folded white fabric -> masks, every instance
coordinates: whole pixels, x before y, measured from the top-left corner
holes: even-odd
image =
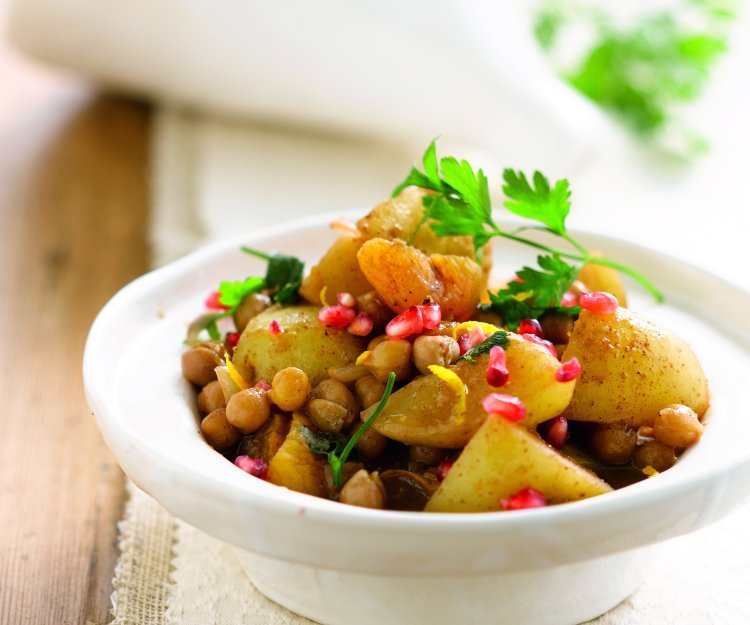
[[[557,79],[533,40],[530,11],[516,3],[479,0],[383,0],[310,2],[303,0],[264,2],[257,0],[111,0],[13,0],[9,15],[9,36],[20,48],[40,59],[84,73],[108,85],[210,111],[378,137],[422,146],[439,132],[456,141],[485,147],[498,157],[512,157],[519,166],[559,166],[577,162],[601,136],[606,122],[597,109]]]

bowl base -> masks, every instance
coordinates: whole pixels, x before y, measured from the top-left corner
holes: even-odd
[[[374,575],[338,571],[285,562],[238,549],[237,553],[251,581],[262,594],[291,611],[325,625],[416,625],[420,623],[435,625],[576,625],[610,610],[634,592],[641,580],[646,549],[630,551],[578,563],[532,571],[468,576],[418,576]]]

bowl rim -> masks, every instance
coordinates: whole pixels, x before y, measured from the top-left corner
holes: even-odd
[[[669,471],[644,481],[643,486],[620,489],[605,495],[567,504],[514,512],[458,513],[431,513],[365,509],[291,491],[263,482],[247,479],[231,483],[195,469],[188,461],[178,466],[160,450],[157,441],[147,440],[127,426],[127,420],[114,416],[106,398],[107,390],[100,385],[95,371],[100,365],[101,347],[110,321],[122,306],[128,305],[153,288],[199,268],[209,260],[237,250],[240,245],[324,225],[343,215],[341,211],[308,216],[247,233],[239,233],[205,245],[178,259],[148,272],[125,286],[111,298],[96,317],[87,339],[83,359],[84,386],[89,403],[101,428],[110,432],[105,438],[117,437],[120,445],[142,446],[139,451],[150,454],[152,460],[177,483],[188,484],[222,497],[252,499],[253,504],[282,514],[299,516],[301,508],[308,515],[331,524],[370,529],[407,528],[429,533],[464,533],[467,529],[509,531],[518,526],[543,526],[554,520],[574,521],[601,510],[610,513],[624,512],[635,504],[645,505],[671,491],[678,491],[713,482],[739,471],[750,471],[750,448],[745,457],[719,461],[697,476],[686,477]],[[591,230],[576,228],[575,232],[617,246],[625,245],[646,259],[678,264],[703,280],[733,291],[750,304],[750,292],[702,268],[646,246]],[[363,215],[363,209],[343,212],[345,218]]]

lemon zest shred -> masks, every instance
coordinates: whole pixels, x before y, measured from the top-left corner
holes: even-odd
[[[237,385],[240,390],[243,390],[249,388],[249,386],[246,382],[242,376],[233,364],[229,357],[228,353],[225,353],[225,361],[228,371],[229,375],[233,382]]]
[[[660,472],[654,468],[650,465],[648,465],[642,469],[642,472],[648,476],[649,478],[658,475]]]
[[[499,328],[489,323],[477,321],[466,321],[453,327],[452,332],[452,336],[454,340],[458,337],[459,333],[463,331],[469,331],[475,327],[479,327],[486,333],[493,334],[499,331]]]
[[[356,365],[362,365],[362,364],[370,354],[371,353],[368,349],[359,355],[355,362]]]
[[[327,301],[327,285],[324,285],[320,292],[319,296],[322,306],[329,306],[328,302]]]
[[[456,423],[463,423],[466,412],[466,404],[467,390],[465,384],[455,372],[445,367],[438,365],[429,365],[430,372],[446,383],[455,394],[457,398],[457,402],[454,406],[452,413],[455,419]]]

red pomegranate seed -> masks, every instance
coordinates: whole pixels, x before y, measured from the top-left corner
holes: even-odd
[[[438,464],[436,473],[438,481],[442,482],[445,478],[452,467],[455,461],[448,460],[444,460]]]
[[[501,416],[512,422],[521,421],[526,415],[526,410],[522,401],[514,396],[503,394],[493,393],[486,396],[482,401],[483,408],[487,413]]]
[[[351,323],[356,316],[356,312],[351,308],[339,304],[334,306],[325,306],[320,309],[318,316],[319,322],[327,326],[339,329],[343,329]]]
[[[347,292],[342,292],[337,295],[338,304],[344,306],[348,308],[354,308],[356,305],[356,300],[352,294]]]
[[[543,330],[539,322],[535,319],[525,319],[520,322],[517,333],[520,334],[532,334],[537,336],[542,339],[544,338]]]
[[[509,375],[506,363],[506,357],[505,350],[499,346],[494,346],[490,349],[489,356],[489,363],[486,374],[487,383],[491,386],[496,387],[501,387],[508,383]]]
[[[276,336],[280,334],[283,330],[279,323],[276,319],[275,319],[270,322],[269,327],[269,331],[271,335]]]
[[[218,291],[214,291],[205,299],[205,304],[206,308],[214,310],[228,310],[230,307],[222,304],[220,301],[220,295]]]
[[[461,355],[462,355],[469,351],[484,341],[489,336],[478,326],[474,326],[467,332],[458,337],[458,341]]]
[[[594,292],[590,293],[583,293],[580,297],[580,304],[583,309],[596,314],[611,314],[615,312],[618,306],[618,300],[614,295],[604,292]]]
[[[386,327],[385,334],[392,339],[403,339],[415,334],[421,333],[424,328],[424,324],[422,312],[419,306],[412,306],[400,313],[390,321]]]
[[[247,473],[256,477],[264,480],[267,478],[268,466],[263,460],[250,457],[246,455],[236,456],[234,464]]]
[[[572,308],[579,305],[579,295],[570,291],[563,294],[560,304],[562,308]]]
[[[356,336],[367,336],[372,332],[374,325],[373,319],[365,313],[359,313],[349,325],[347,329],[348,332]]]
[[[558,416],[543,423],[538,426],[538,432],[547,443],[557,449],[562,449],[568,438],[569,433],[568,426],[568,422],[566,418],[562,416]]]
[[[270,383],[265,380],[260,380],[254,385],[254,389],[255,388],[261,389],[267,392],[270,391],[272,387]]]
[[[555,373],[555,377],[558,382],[568,382],[576,379],[581,375],[582,368],[577,358],[574,357],[560,366]]]
[[[427,330],[433,330],[438,328],[442,318],[440,305],[432,303],[434,304],[424,304],[419,307],[422,313],[424,329]]]
[[[506,499],[501,499],[500,504],[503,510],[519,510],[546,506],[546,499],[544,495],[538,491],[530,487],[526,487]]]
[[[526,340],[539,346],[543,347],[548,350],[551,355],[556,359],[558,358],[557,351],[553,344],[549,341],[542,339],[534,334],[522,334],[521,336]]]
[[[231,348],[235,348],[239,341],[241,334],[238,332],[228,332],[225,336],[225,342],[227,346]]]

